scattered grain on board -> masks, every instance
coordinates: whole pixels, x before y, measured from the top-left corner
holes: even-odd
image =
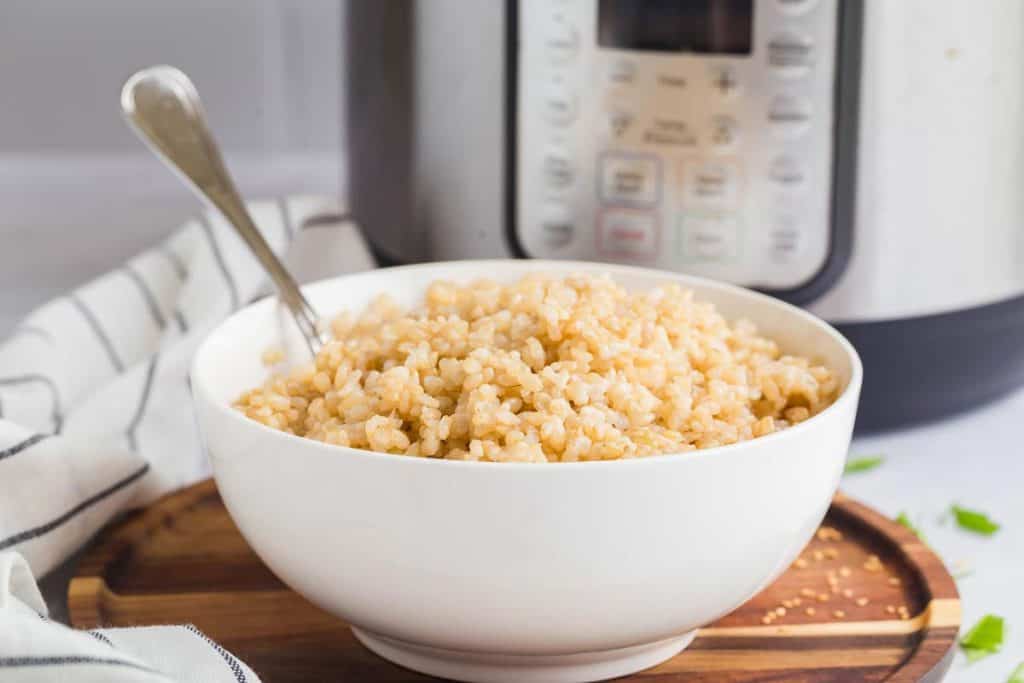
[[[878,582],[885,580],[888,586],[901,586],[900,578],[887,573],[877,577],[885,568],[879,556],[872,553],[863,560],[863,574],[858,575],[859,568],[838,562],[836,568],[823,569],[820,573],[801,574],[804,584],[798,591],[798,595],[781,601],[781,606],[770,609],[762,620],[766,624],[784,623],[800,610],[805,617],[814,617],[820,613],[814,605],[803,606],[804,599],[821,603],[836,602],[830,610],[825,610],[824,616],[844,620],[853,608],[867,608],[872,602],[868,596],[856,594],[857,585],[851,585],[849,579],[858,577],[859,581]],[[805,550],[806,556],[799,557],[792,566],[796,568],[807,568],[807,557],[820,561],[826,559],[839,559],[843,553],[839,548],[835,546]],[[879,617],[896,615],[899,619],[906,620],[911,618],[909,610],[905,605],[898,607],[890,604],[879,608]],[[815,536],[819,542],[833,540],[838,531],[820,532],[831,527],[822,527]],[[827,586],[828,592],[807,584],[823,580]]]

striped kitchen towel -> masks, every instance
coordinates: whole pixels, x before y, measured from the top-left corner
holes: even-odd
[[[46,619],[47,610],[33,579],[58,565],[117,513],[210,475],[193,414],[187,375],[192,354],[207,332],[233,311],[270,291],[267,277],[231,228],[216,214],[206,213],[184,225],[163,243],[109,273],[34,311],[0,343],[0,681],[258,681],[246,666],[191,626],[76,631]],[[253,215],[268,241],[303,281],[371,268],[375,265],[355,227],[341,216],[335,202],[312,196],[252,203]]]

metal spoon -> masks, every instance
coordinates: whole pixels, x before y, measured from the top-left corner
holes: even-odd
[[[125,118],[143,141],[207,203],[218,211],[232,225],[275,283],[280,299],[292,314],[313,355],[325,344],[325,338],[318,325],[319,317],[303,295],[296,281],[277,257],[255,225],[226,168],[219,150],[206,123],[203,108],[196,88],[183,72],[171,66],[156,66],[139,71],[128,79],[122,90],[121,105]]]

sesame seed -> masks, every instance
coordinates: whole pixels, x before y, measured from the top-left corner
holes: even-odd
[[[852,573],[849,567],[845,566],[844,566],[839,569],[839,575],[845,578],[845,577],[849,577]]]
[[[830,600],[830,596],[828,594],[824,593],[819,593],[816,599],[820,602],[827,602]]]
[[[901,584],[901,580],[898,577],[892,576],[888,578],[888,582],[890,585],[897,586]]]
[[[797,559],[794,563],[795,567],[799,569],[805,569],[808,565],[807,561],[802,557]]]
[[[797,597],[798,598],[794,598],[791,602],[794,607],[799,607],[802,603],[802,602],[801,598]]]
[[[868,598],[864,597],[861,597],[856,600],[856,604],[861,607],[866,606],[869,602]]]
[[[813,607],[807,607],[805,611],[808,616],[814,616],[816,612],[815,608]]]
[[[821,551],[814,551],[813,553],[813,557],[815,561],[822,561],[824,558],[824,553]]]
[[[854,594],[853,590],[851,589],[844,589],[843,592],[844,597],[848,598],[852,598]]]
[[[800,592],[802,596],[812,598],[816,595],[815,591],[809,588],[803,588]]]
[[[889,614],[895,614],[896,612],[896,608],[892,605],[888,605],[885,607],[885,611]]]
[[[769,625],[771,624],[773,620],[772,618],[768,616],[764,616],[761,620],[762,624]]]
[[[777,616],[785,616],[787,612],[786,608],[784,607],[780,607],[775,610],[776,617]]]
[[[833,612],[833,616],[838,619],[840,619],[845,618],[846,614],[843,610],[836,610]]]
[[[823,551],[825,556],[829,559],[836,559],[838,556],[838,552],[835,548],[829,547],[831,548],[827,548]]]

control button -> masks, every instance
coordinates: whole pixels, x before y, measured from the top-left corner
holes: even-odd
[[[736,258],[739,239],[739,220],[732,214],[684,214],[680,219],[681,242],[685,256],[688,260],[710,262],[723,262]]]
[[[682,176],[684,204],[688,206],[716,206],[720,207],[731,206],[735,203],[739,189],[739,170],[735,164],[725,162],[707,161],[693,161],[685,163]]]
[[[567,246],[572,240],[575,234],[575,222],[569,207],[564,204],[551,202],[544,206],[541,222],[541,236],[544,244],[550,248],[559,248]]]
[[[795,158],[788,156],[779,156],[769,166],[769,177],[778,188],[790,193],[794,193],[806,187],[808,179],[805,165]]]
[[[687,84],[687,79],[682,75],[667,73],[659,73],[656,80],[659,87],[675,90],[681,90],[686,88]]]
[[[569,61],[577,54],[580,44],[579,34],[575,27],[562,17],[556,16],[549,23],[544,42],[545,49],[551,61],[555,63],[564,63]]]
[[[577,114],[577,102],[575,96],[563,82],[553,81],[548,84],[543,101],[544,110],[548,121],[557,125],[567,125],[573,121]]]
[[[740,84],[736,74],[735,69],[729,66],[717,66],[712,68],[711,73],[711,86],[721,96],[727,98],[740,94]]]
[[[607,122],[609,135],[612,139],[619,140],[625,137],[625,136],[632,126],[634,119],[633,114],[623,111],[613,111],[608,113]]]
[[[735,145],[738,139],[738,126],[733,118],[725,116],[719,116],[712,119],[712,124],[710,138],[711,144],[720,151],[730,149]]]
[[[612,86],[630,85],[635,84],[637,69],[635,62],[623,59],[618,59],[610,62],[607,68],[607,78],[608,84]]]
[[[643,131],[642,139],[643,143],[664,147],[669,146],[691,148],[697,146],[697,138],[688,123],[684,120],[676,118],[656,118]]]
[[[561,147],[552,147],[547,150],[543,158],[543,173],[547,187],[555,189],[561,189],[571,185],[575,177],[575,173],[570,155]]]
[[[776,0],[776,5],[782,13],[791,16],[799,16],[809,11],[817,4],[817,0]]]
[[[600,253],[607,256],[652,259],[657,255],[659,238],[658,219],[654,212],[618,207],[604,209],[598,216],[597,247]]]
[[[813,39],[806,35],[794,33],[783,33],[770,40],[768,44],[768,62],[776,74],[785,78],[794,78],[806,75],[810,71],[814,58],[814,44]]]
[[[805,97],[787,94],[776,96],[772,101],[768,113],[768,120],[773,133],[783,139],[792,140],[802,135],[809,128],[812,114],[812,106],[810,101]]]
[[[608,154],[601,159],[599,193],[602,200],[606,202],[621,202],[648,205],[658,203],[660,187],[660,162],[656,158],[648,156]]]
[[[778,263],[789,263],[797,257],[803,248],[803,242],[798,218],[790,215],[778,217],[769,235],[769,255],[772,261]]]

